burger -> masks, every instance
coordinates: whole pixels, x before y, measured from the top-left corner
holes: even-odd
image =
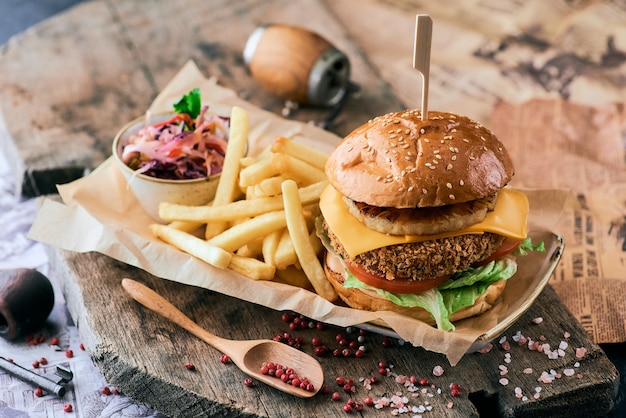
[[[489,129],[468,117],[444,112],[430,111],[424,121],[419,110],[406,110],[377,117],[357,128],[343,139],[329,156],[325,169],[330,184],[321,194],[318,233],[327,250],[323,263],[326,276],[342,300],[352,308],[375,311],[394,311],[434,325],[443,330],[455,330],[454,321],[483,313],[492,307],[517,269],[516,255],[534,248],[527,236],[528,199],[523,193],[506,187],[514,173],[513,163],[505,147]]]

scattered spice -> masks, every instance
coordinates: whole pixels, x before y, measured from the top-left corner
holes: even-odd
[[[270,362],[261,364],[260,371],[263,375],[272,376],[278,378],[287,384],[294,386],[309,392],[315,392],[315,387],[307,378],[298,376],[293,368],[287,367],[278,363]]]

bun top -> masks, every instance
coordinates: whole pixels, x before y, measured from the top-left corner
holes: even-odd
[[[430,207],[459,203],[479,199],[493,194],[506,185],[513,176],[514,170],[512,160],[503,145],[490,130],[470,118],[445,112],[428,111],[429,120],[421,121],[421,110],[407,110],[380,116],[357,128],[344,138],[327,159],[326,173],[332,185],[342,194],[353,200],[375,206],[403,208]]]

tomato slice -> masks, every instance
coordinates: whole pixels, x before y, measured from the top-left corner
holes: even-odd
[[[492,255],[485,259],[479,262],[473,264],[473,266],[481,266],[485,265],[494,260],[499,259],[516,250],[520,245],[522,241],[512,239],[507,237],[500,246]]]
[[[353,264],[345,263],[351,273],[359,280],[367,285],[394,293],[404,294],[419,293],[433,288],[447,280],[450,276],[445,276],[434,278],[418,280],[398,279],[392,280],[388,280],[383,277],[369,273],[364,269]]]

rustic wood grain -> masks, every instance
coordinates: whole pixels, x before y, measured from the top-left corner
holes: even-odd
[[[319,359],[325,371],[325,382],[332,390],[342,392],[343,402],[330,402],[330,395],[319,394],[311,399],[295,398],[259,383],[252,389],[243,385],[245,376],[235,365],[223,365],[219,359],[220,353],[173,324],[138,304],[127,295],[121,286],[121,278],[129,277],[144,283],[162,295],[203,327],[225,338],[238,339],[272,338],[278,333],[289,332],[304,339],[303,350],[313,354],[311,338],[319,335],[330,348],[339,348],[334,337],[340,332],[355,340],[357,334],[346,334],[346,330],[331,326],[322,331],[309,329],[290,332],[279,312],[209,291],[161,279],[97,253],[82,254],[50,249],[51,264],[55,277],[59,278],[71,314],[76,322],[85,347],[109,383],[129,395],[170,416],[222,415],[235,416],[325,416],[346,416],[342,408],[349,397],[333,381],[339,375],[356,380],[357,391],[352,395],[358,402],[368,395],[376,399],[402,391],[415,406],[428,402],[433,408],[428,415],[433,417],[481,415],[511,417],[541,416],[586,417],[603,415],[610,409],[616,396],[618,377],[616,369],[564,307],[552,289],[547,287],[529,311],[504,335],[511,344],[511,363],[505,363],[506,351],[497,342],[491,352],[467,354],[456,367],[450,367],[444,356],[392,340],[392,347],[383,347],[383,335],[368,333],[365,340],[366,354],[363,358],[326,356]],[[380,360],[393,364],[395,373],[429,379],[435,387],[432,399],[422,394],[416,400],[391,377],[381,377],[377,371]],[[554,349],[565,339],[569,345],[563,358],[551,360],[544,354],[517,345],[511,338],[518,331],[537,340],[543,335]],[[566,368],[573,368],[580,377],[564,375],[550,384],[542,384],[536,380],[542,371],[556,370],[560,373]],[[359,378],[376,376],[381,380],[368,391],[359,382]],[[460,398],[450,397],[450,383],[459,383],[462,389]],[[389,415],[390,407],[379,410],[368,408],[366,416]],[[574,350],[583,346],[588,350],[583,359],[575,359]],[[514,390],[518,385],[530,400],[517,399]],[[444,367],[445,373],[440,377],[433,376],[432,371],[436,365]],[[191,373],[183,365],[190,360],[198,369]],[[531,398],[537,385],[543,388],[538,399]],[[508,366],[508,374],[501,376],[499,366]],[[498,380],[504,376],[511,382],[505,387]],[[539,326],[531,321],[538,317],[545,319]],[[533,373],[522,372],[530,366]],[[453,409],[448,409],[448,402],[453,402]]]
[[[342,136],[375,115],[401,109],[401,104],[371,69],[361,51],[352,44],[344,29],[321,1],[293,2],[287,0],[265,1],[246,0],[235,2],[224,0],[211,1],[185,0],[174,2],[155,0],[148,7],[141,1],[95,0],[80,5],[41,24],[12,39],[0,52],[0,110],[15,144],[11,164],[26,197],[56,192],[54,185],[80,177],[86,169],[93,169],[110,155],[113,136],[127,122],[142,114],[157,94],[188,60],[194,60],[206,77],[215,76],[220,84],[234,90],[251,103],[280,114],[285,102],[261,89],[247,72],[242,55],[246,40],[257,26],[270,23],[292,23],[319,33],[349,56],[354,82],[361,87],[360,92],[352,96],[331,129]],[[322,121],[330,114],[329,109],[302,107],[291,112],[290,118],[303,121]]]

